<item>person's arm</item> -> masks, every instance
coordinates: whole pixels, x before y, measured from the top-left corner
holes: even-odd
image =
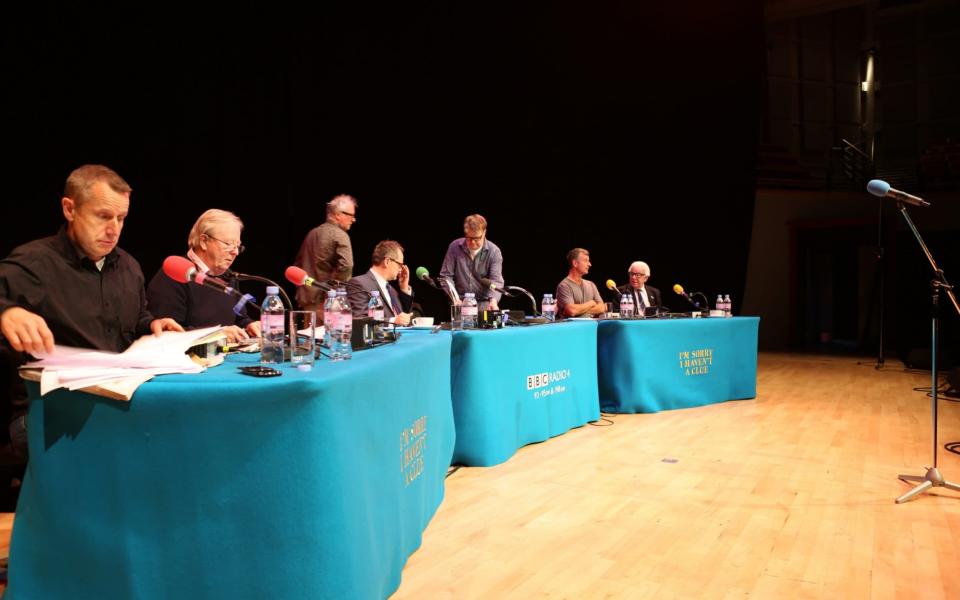
[[[180,323],[185,323],[189,325],[188,318],[189,305],[188,284],[182,284],[172,279],[161,270],[155,274],[146,290],[147,309],[151,316],[145,321],[149,323],[154,317],[168,317]]]
[[[0,315],[0,331],[14,349],[19,352],[25,352],[35,356],[53,352],[54,338],[46,322],[42,317],[19,306],[9,306]]]
[[[455,257],[456,245],[456,241],[449,245],[444,257],[439,274],[439,278],[448,278],[455,281],[456,255]]]
[[[398,277],[397,281],[399,289],[398,296],[401,304],[402,312],[409,313],[412,309],[414,291],[410,285],[409,280],[410,271],[408,265],[401,266],[401,271]]]
[[[14,298],[26,300],[22,295],[24,289],[43,290],[39,280],[32,270],[17,265],[2,263],[0,267],[0,332],[15,350],[35,355],[52,352],[55,341],[52,332],[43,317],[19,305]]]
[[[561,282],[556,291],[557,301],[563,317],[575,317],[580,316],[597,309],[597,301],[594,299],[589,299],[582,303],[573,303],[574,299],[572,291],[568,286]],[[602,302],[599,304],[601,313],[605,311],[605,306]],[[593,315],[599,313],[589,313]]]
[[[346,232],[342,232],[342,238],[335,240],[335,254],[332,261],[333,265],[333,278],[343,281],[350,278],[354,267],[352,247],[349,237]]]
[[[489,259],[488,276],[492,282],[501,288],[506,284],[502,273],[503,260],[502,253],[498,247],[494,246],[491,250]],[[490,306],[492,310],[497,310],[499,301],[502,296],[501,292],[488,289],[487,294],[490,301]]]

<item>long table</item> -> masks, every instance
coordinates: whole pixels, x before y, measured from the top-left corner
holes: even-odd
[[[753,398],[756,394],[757,342],[759,317],[734,317],[730,318],[615,320],[600,321],[598,336],[598,369],[600,402],[603,410],[618,413],[650,413],[662,410],[692,407],[729,400]]]
[[[258,356],[230,357],[226,364],[197,375],[165,375],[143,385],[128,404],[76,392],[58,391],[32,401],[29,416],[30,461],[20,497],[11,548],[8,600],[51,598],[385,598],[397,588],[406,559],[421,544],[421,533],[441,502],[454,444],[453,416],[450,400],[450,335],[405,336],[395,345],[356,353],[351,362],[320,362],[306,374],[284,365],[282,377],[260,379],[239,375],[235,366],[255,363]]]
[[[453,463],[474,466],[489,466],[505,462],[521,447],[530,443],[542,441],[599,418],[597,383],[597,322],[589,320],[493,330],[475,330],[454,332],[451,361],[453,410],[456,429],[456,441]]]

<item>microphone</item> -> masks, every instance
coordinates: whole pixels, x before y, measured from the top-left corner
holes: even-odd
[[[418,279],[427,283],[431,286],[437,289],[440,289],[438,285],[434,279],[430,275],[428,269],[422,266],[420,266],[415,270],[415,274]]]
[[[514,294],[503,287],[500,286],[488,278],[481,278],[480,281],[482,286],[489,289],[493,291],[499,292],[508,297],[514,297]]]
[[[289,310],[293,310],[293,305],[285,290],[276,282],[267,278],[255,275],[242,273],[228,269],[223,272],[222,276],[227,278],[234,279],[238,281],[254,281],[268,285],[277,287]]]
[[[604,283],[608,289],[613,292],[615,301],[621,297],[621,293],[618,287],[613,279],[609,279]]]
[[[698,309],[702,309],[701,305],[689,295],[685,292],[683,287],[679,284],[675,284],[673,287],[673,291],[677,294],[682,296],[695,307]]]
[[[213,276],[209,276],[199,271],[194,263],[185,257],[173,255],[166,258],[163,263],[162,270],[170,278],[180,283],[191,283],[217,290],[225,294],[236,296],[241,300],[233,310],[236,314],[244,302],[259,308],[249,295],[244,295],[221,279]]]
[[[298,286],[316,287],[321,290],[326,291],[334,289],[335,285],[325,282],[320,282],[309,276],[305,270],[296,266],[289,266],[285,271],[285,278],[292,283]],[[339,282],[335,280],[330,280],[338,284]]]
[[[920,198],[899,190],[893,189],[886,181],[875,179],[868,182],[867,187],[867,191],[874,196],[892,198],[898,202],[909,204],[920,207],[931,207],[930,203]]]

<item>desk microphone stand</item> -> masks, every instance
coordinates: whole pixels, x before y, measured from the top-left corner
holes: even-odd
[[[937,468],[938,448],[938,368],[937,361],[939,302],[940,292],[944,290],[960,316],[960,309],[952,287],[947,281],[944,273],[937,264],[907,212],[905,204],[898,201],[898,207],[908,226],[920,245],[934,272],[934,278],[931,282],[932,291],[931,372],[933,462],[923,476],[899,475],[899,479],[908,482],[916,482],[916,486],[896,499],[897,504],[903,503],[924,492],[936,487],[941,487],[960,492],[960,485],[946,480]]]

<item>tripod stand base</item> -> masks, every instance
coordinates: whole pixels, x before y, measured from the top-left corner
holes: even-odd
[[[919,484],[895,500],[897,504],[903,503],[922,493],[935,487],[943,487],[960,492],[960,485],[945,480],[942,475],[936,467],[928,468],[924,476],[903,475],[899,475],[899,479],[908,482],[916,482]]]

